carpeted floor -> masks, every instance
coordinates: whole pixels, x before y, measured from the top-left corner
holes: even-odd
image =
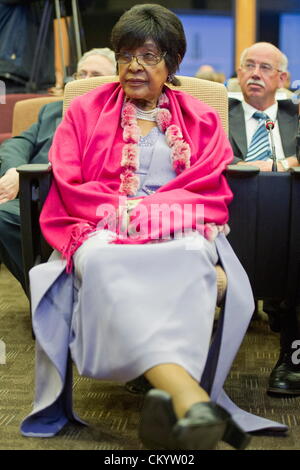
[[[89,423],[88,427],[67,426],[57,437],[39,439],[22,437],[19,431],[20,421],[31,411],[34,389],[34,342],[32,338],[27,300],[18,284],[2,265],[0,273],[0,339],[6,344],[6,363],[2,364],[0,353],[0,449],[16,450],[21,449],[46,450],[54,449],[71,450],[138,450],[143,449],[136,432],[139,419],[139,412],[143,403],[143,397],[126,392],[122,384],[98,381],[80,377],[75,372],[74,389],[74,399],[76,412],[81,418]],[[258,320],[252,322],[226,383],[226,390],[234,401],[247,411],[285,423],[291,427],[287,436],[254,436],[248,450],[291,450],[300,449],[300,397],[292,398],[280,398],[269,397],[265,392],[268,376],[277,358],[278,336],[270,332],[268,325],[262,317]],[[232,449],[225,444],[221,443],[217,449]]]

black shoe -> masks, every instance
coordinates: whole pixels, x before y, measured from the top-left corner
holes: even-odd
[[[263,301],[263,310],[268,316],[269,325],[272,332],[280,332],[281,330],[282,315],[284,315],[284,313],[281,307],[282,303],[278,300],[267,299]]]
[[[174,412],[170,395],[164,391],[153,389],[146,394],[144,407],[142,411],[140,426],[139,431],[140,438],[146,448],[155,449],[190,450],[205,450],[214,449],[219,441],[222,440],[239,449],[244,449],[250,441],[251,437],[242,430],[231,418],[230,414],[224,409],[215,403],[211,402],[201,402],[195,404],[189,409],[184,418],[177,420],[176,416]]]
[[[125,383],[125,389],[129,392],[133,394],[146,394],[149,390],[153,388],[152,386],[146,378],[142,375],[132,380]]]
[[[269,380],[267,392],[271,394],[282,395],[300,395],[300,370],[299,366],[296,368],[291,365],[288,360],[285,355],[281,363],[277,364],[271,373]]]
[[[279,314],[275,313],[267,313],[268,315],[269,326],[271,330],[272,331],[277,333],[281,331],[281,319]]]

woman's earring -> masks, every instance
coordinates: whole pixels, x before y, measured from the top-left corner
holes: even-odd
[[[172,83],[174,79],[174,74],[169,74],[167,78],[167,82]]]

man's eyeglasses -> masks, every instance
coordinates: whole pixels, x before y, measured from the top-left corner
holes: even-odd
[[[127,64],[131,63],[134,58],[135,58],[138,64],[142,66],[153,66],[158,64],[166,56],[167,52],[165,52],[159,55],[148,52],[143,54],[135,55],[125,52],[121,53],[116,53],[116,61],[120,64]]]
[[[271,65],[266,63],[262,63],[258,64],[253,62],[245,62],[242,66],[243,69],[248,72],[253,72],[255,71],[257,66],[258,66],[261,73],[265,75],[272,75],[274,71],[282,72],[282,70],[276,68]]]
[[[91,73],[83,71],[81,71],[73,74],[72,76],[75,80],[89,78],[102,76],[102,74],[98,72],[91,72]]]

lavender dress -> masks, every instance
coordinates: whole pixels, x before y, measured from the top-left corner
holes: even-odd
[[[74,361],[80,374],[99,379],[125,381],[135,378],[155,365],[168,362],[176,363],[182,366],[209,391],[212,399],[228,409],[239,424],[247,431],[266,429],[285,430],[287,426],[243,412],[229,399],[223,390],[223,385],[248,326],[254,306],[251,290],[247,276],[223,234],[219,235],[214,242],[209,242],[197,233],[175,240],[143,245],[116,245],[107,243],[114,234],[103,231],[92,235],[74,254],[74,273],[68,276],[65,271],[65,263],[56,252],[49,262],[33,268],[30,273],[32,297],[33,324],[37,342],[37,373],[35,402],[33,412],[22,422],[21,431],[25,436],[53,436],[70,420],[78,420],[72,409],[71,391],[72,385],[70,358]],[[164,136],[154,128],[149,135],[141,141],[140,187],[138,195],[144,195],[155,190],[174,176],[170,163],[169,149],[164,141]],[[217,294],[215,264],[221,262],[228,278],[224,315],[212,342],[211,337]]]

